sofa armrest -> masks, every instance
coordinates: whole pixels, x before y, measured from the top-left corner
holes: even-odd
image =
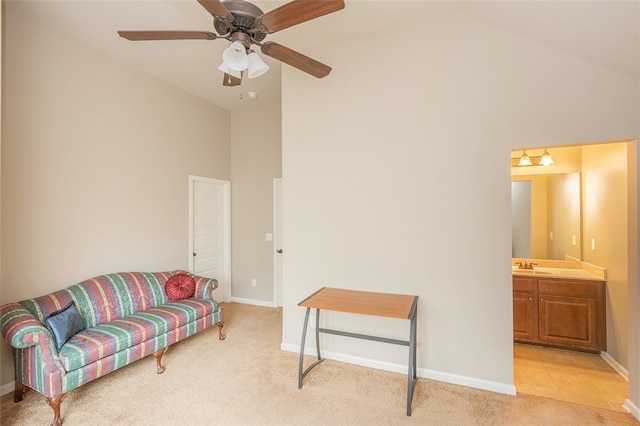
[[[41,322],[19,303],[10,303],[0,307],[0,330],[5,341],[13,347],[16,388],[18,392],[25,385],[50,398],[58,398],[63,392],[63,378],[65,371],[53,342],[53,338],[50,332]],[[15,394],[14,398],[19,401],[21,396]]]
[[[218,286],[218,280],[211,278],[207,278],[191,274],[194,279],[196,285],[195,290],[194,297],[203,299],[214,300],[213,292]]]
[[[53,339],[51,334],[47,328],[30,312],[18,303],[10,303],[0,307],[0,330],[5,341],[15,349],[24,349],[36,345],[41,345],[42,355],[57,359],[57,352],[53,344]]]

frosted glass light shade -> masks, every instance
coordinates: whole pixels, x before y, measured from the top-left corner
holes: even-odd
[[[543,166],[548,166],[553,164],[555,162],[554,161],[551,156],[548,152],[546,148],[540,160],[540,164]]]
[[[530,158],[526,153],[526,151],[523,151],[523,155],[520,158],[519,163],[518,161],[518,166],[529,166],[533,165],[533,164]]]
[[[230,69],[228,65],[227,64],[223,62],[217,69],[221,71],[232,76],[233,77],[241,79],[242,77],[242,73],[243,72]]]
[[[267,72],[270,68],[261,58],[257,53],[251,51],[248,55],[248,59],[249,63],[248,68],[248,78],[255,78],[260,76]]]
[[[231,69],[237,71],[242,71],[246,69],[249,65],[249,61],[248,57],[246,53],[246,49],[242,43],[238,41],[234,41],[228,48],[224,50],[223,55],[223,60],[226,65]]]

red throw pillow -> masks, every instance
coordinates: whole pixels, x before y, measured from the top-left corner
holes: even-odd
[[[194,295],[195,291],[195,281],[191,276],[185,273],[178,273],[171,276],[167,281],[165,285],[165,291],[169,299],[173,301],[185,299]]]

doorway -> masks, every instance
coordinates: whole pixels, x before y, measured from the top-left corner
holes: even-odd
[[[218,288],[213,292],[216,300],[227,302],[231,301],[230,276],[231,272],[230,229],[230,181],[197,176],[189,176],[189,271],[197,275],[218,279]]]
[[[607,312],[608,344],[607,351],[595,356],[590,362],[601,364],[604,359],[607,367],[615,370],[620,377],[627,381],[627,369],[622,365],[631,366],[638,362],[630,348],[635,344],[628,331],[633,328],[629,321],[636,316],[637,302],[629,306],[627,301],[635,292],[636,282],[629,277],[635,276],[635,259],[637,255],[637,214],[632,207],[637,202],[636,162],[636,140],[626,140],[562,147],[550,147],[548,151],[561,153],[565,150],[577,149],[576,162],[582,175],[582,189],[583,205],[581,230],[583,239],[581,260],[607,268]],[[523,353],[529,354],[529,350],[516,344],[514,354],[514,370],[518,392],[529,393],[522,381],[523,370]],[[554,357],[558,352],[540,351],[541,365],[545,363],[545,357]],[[556,161],[556,165],[565,173],[574,172],[565,163]],[[525,166],[515,173],[527,174]],[[553,238],[553,233],[547,231],[547,237]],[[626,383],[627,395],[630,384]],[[592,386],[592,393],[598,393]],[[524,363],[529,363],[525,356]],[[513,156],[519,154],[515,150]],[[624,200],[624,205],[619,201]]]

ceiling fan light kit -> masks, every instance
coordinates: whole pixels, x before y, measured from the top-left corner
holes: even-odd
[[[251,47],[252,43],[259,46],[264,54],[287,64],[318,78],[326,76],[331,71],[330,67],[291,49],[272,41],[262,43],[267,35],[345,8],[344,0],[293,0],[266,13],[253,4],[243,0],[197,0],[214,18],[214,27],[217,33],[202,31],[117,31],[120,36],[131,41],[168,40],[212,40],[223,38],[229,41],[230,45],[223,53],[223,64],[217,68],[224,73],[223,86],[235,86],[241,84],[242,72],[246,70],[249,78],[259,77],[268,71],[269,67]]]

